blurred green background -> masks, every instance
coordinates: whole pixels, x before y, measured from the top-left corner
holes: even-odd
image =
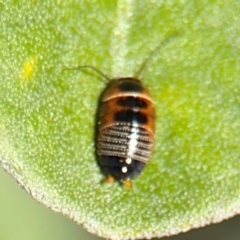
[[[54,212],[40,204],[36,201],[23,190],[19,186],[10,175],[8,175],[0,166],[0,211],[1,215],[0,220],[0,240],[57,240],[98,240],[103,239],[94,236],[83,229],[70,220],[60,214]],[[240,216],[236,217],[218,224],[214,224],[206,227],[194,230],[175,236],[167,238],[162,238],[162,240],[240,240]]]

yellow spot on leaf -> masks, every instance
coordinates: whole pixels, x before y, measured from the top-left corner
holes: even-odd
[[[23,69],[23,77],[22,75],[23,80],[28,80],[33,74],[35,64],[36,66],[36,61],[32,56],[30,59],[29,57],[25,63],[24,62]]]

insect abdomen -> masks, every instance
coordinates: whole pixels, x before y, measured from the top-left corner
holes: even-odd
[[[153,104],[146,89],[142,87],[140,81],[130,78],[113,80],[107,88],[102,100],[102,104],[100,107],[100,119],[98,136],[97,141],[97,152],[101,168],[105,175],[110,176],[123,181],[134,178],[141,173],[149,159],[152,150],[154,134],[154,124],[155,116]]]

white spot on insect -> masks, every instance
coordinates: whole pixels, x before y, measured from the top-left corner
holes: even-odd
[[[125,162],[128,164],[131,164],[132,160],[130,157],[128,157]]]
[[[128,169],[127,168],[125,165],[124,167],[121,168],[123,169],[121,169],[123,173],[126,173]]]

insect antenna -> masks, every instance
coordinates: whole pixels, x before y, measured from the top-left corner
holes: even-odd
[[[90,65],[82,65],[75,67],[71,68],[67,68],[67,70],[75,70],[86,69],[90,69],[94,71],[104,78],[106,82],[109,82],[111,79],[106,75],[95,67]]]
[[[177,34],[173,34],[175,35],[171,35],[167,37],[167,38],[160,42],[160,44],[152,50],[146,59],[144,60],[139,69],[136,73],[135,76],[137,79],[141,79],[142,76],[141,76],[143,72],[149,63],[149,61],[153,58],[156,53],[156,52],[161,50],[170,42],[179,35]]]

